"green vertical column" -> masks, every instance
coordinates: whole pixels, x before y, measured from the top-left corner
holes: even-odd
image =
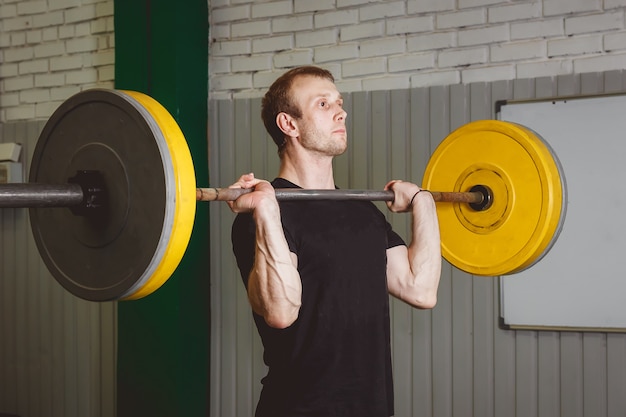
[[[118,417],[160,416],[175,417],[205,416],[209,414],[210,291],[208,272],[209,237],[208,222],[208,204],[198,204],[192,236],[187,250],[179,267],[162,288],[144,299],[118,303],[118,366],[117,387]],[[198,184],[208,184],[207,104],[208,92],[208,0],[188,0],[181,2],[170,0],[116,0],[114,5],[116,58],[115,78],[116,88],[140,91],[153,97],[168,109],[182,129],[191,150]]]

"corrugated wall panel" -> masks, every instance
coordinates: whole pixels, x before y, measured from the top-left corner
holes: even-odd
[[[116,303],[92,303],[75,298],[63,289],[50,275],[40,257],[31,233],[27,209],[1,209],[0,214],[0,259],[2,263],[0,281],[0,412],[9,412],[28,417],[49,416],[56,417],[115,416]],[[26,178],[35,143],[45,122],[25,122],[0,125],[0,142],[17,142],[22,144],[22,159]]]
[[[497,279],[471,276],[444,263],[437,307],[431,311],[414,310],[394,300],[392,304],[393,351],[396,388],[396,416],[474,416],[513,417],[540,416],[623,417],[626,409],[626,334],[504,330],[499,327],[499,288]],[[428,158],[436,146],[453,130],[473,120],[495,118],[495,102],[501,100],[542,98],[569,95],[626,92],[626,75],[622,70],[604,73],[424,88],[405,91],[361,92],[343,95],[348,113],[349,147],[347,154],[336,159],[335,174],[339,187],[381,189],[389,179],[398,178],[420,183]],[[213,309],[222,313],[213,317],[212,369],[215,383],[212,388],[212,416],[248,416],[255,405],[265,367],[262,362],[260,341],[249,316],[249,308],[230,249],[230,227],[233,217],[226,205],[214,205],[212,209],[212,255]],[[232,183],[241,173],[253,170],[259,177],[274,178],[278,165],[274,144],[265,133],[260,122],[260,99],[212,102],[217,111],[212,114],[211,145],[221,156],[211,158],[211,178],[222,186]],[[388,214],[391,223],[404,237],[408,233],[409,221],[404,215]]]

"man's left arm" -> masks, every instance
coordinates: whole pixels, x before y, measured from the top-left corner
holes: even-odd
[[[394,202],[388,202],[389,209],[393,212],[410,212],[412,217],[412,235],[408,247],[402,245],[387,249],[387,270],[388,290],[391,295],[417,308],[429,309],[434,307],[437,301],[437,293],[441,272],[441,252],[439,228],[435,202],[429,192],[422,190],[415,184],[399,181],[392,181],[384,188],[393,190],[395,195]]]

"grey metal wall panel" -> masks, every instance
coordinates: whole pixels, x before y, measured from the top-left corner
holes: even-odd
[[[454,268],[444,261],[438,303],[432,311],[414,310],[395,300],[392,304],[394,371],[396,386],[396,416],[477,416],[623,416],[626,409],[626,335],[551,331],[507,330],[499,328],[499,288],[497,279],[472,276]],[[342,187],[380,189],[389,179],[400,178],[420,183],[430,154],[451,131],[473,120],[495,118],[495,102],[502,100],[542,98],[567,95],[626,92],[626,76],[622,70],[604,73],[424,88],[402,91],[344,93],[345,105],[348,112],[349,150],[335,161],[337,184]],[[212,331],[212,416],[248,416],[256,402],[265,368],[262,362],[260,341],[249,316],[249,308],[230,249],[230,227],[233,217],[225,204],[211,205],[211,276],[213,288],[212,300],[214,312]],[[260,99],[212,102],[211,148],[221,150],[211,158],[211,178],[223,186],[230,184],[242,173],[252,170],[260,177],[273,178],[278,168],[275,146],[265,133],[259,121]],[[389,221],[404,237],[408,234],[409,222],[405,215],[388,214]]]
[[[40,257],[30,230],[28,211],[24,209],[1,209],[0,214],[0,392],[0,412],[9,412],[28,417],[49,416],[58,417],[115,416],[115,410],[116,303],[92,303],[72,297],[50,275]],[[0,142],[17,142],[22,144],[22,160],[26,178],[36,141],[45,122],[24,122],[0,125]]]

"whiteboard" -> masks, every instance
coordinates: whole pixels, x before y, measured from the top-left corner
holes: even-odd
[[[550,145],[561,164],[566,183],[566,214],[560,234],[547,254],[533,266],[519,273],[500,277],[501,324],[506,327],[517,328],[599,331],[626,331],[626,177],[626,95],[611,95],[555,100],[499,103],[498,119],[519,123],[535,131]]]

